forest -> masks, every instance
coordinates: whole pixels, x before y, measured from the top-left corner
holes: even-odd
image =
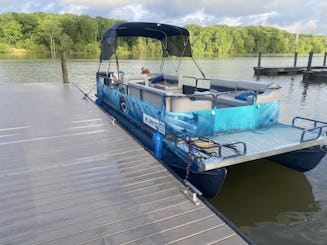
[[[21,52],[48,53],[54,55],[64,46],[66,51],[70,53],[99,53],[99,42],[104,32],[113,25],[125,21],[121,20],[99,17],[92,18],[86,15],[39,13],[11,13],[5,13],[0,15],[0,53]],[[252,26],[238,26],[214,25],[205,27],[195,24],[183,26],[189,30],[191,43],[194,55],[213,55],[217,56],[236,55],[249,55],[261,52],[265,54],[285,54],[297,52],[302,53],[307,53],[311,51],[315,53],[322,53],[326,51],[327,40],[325,36],[304,35],[304,34],[297,35],[274,27]],[[161,50],[156,42],[148,39],[125,38],[121,40],[119,53],[133,55],[156,55],[161,54]]]

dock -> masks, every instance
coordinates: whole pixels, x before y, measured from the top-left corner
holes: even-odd
[[[223,216],[212,209],[200,198],[197,206],[181,192],[182,183],[148,152],[89,99],[83,99],[83,95],[75,86],[50,83],[8,84],[0,83],[0,200],[0,244],[220,244],[245,244],[252,243],[240,231]]]
[[[323,82],[327,82],[327,67],[325,70],[305,71],[303,75],[303,80],[306,81],[312,81]]]
[[[279,75],[290,75],[301,74],[305,72],[306,71],[306,67],[254,67],[255,74],[258,75],[274,76]]]
[[[311,77],[313,78],[320,77],[320,78],[325,76],[327,68],[326,63],[327,52],[325,52],[324,56],[324,60],[322,66],[312,66],[313,52],[310,52],[309,55],[308,62],[307,66],[297,66],[297,59],[298,55],[296,52],[294,55],[294,65],[292,66],[274,67],[265,67],[261,66],[261,61],[262,55],[260,52],[258,58],[258,63],[257,67],[253,67],[256,76],[257,75],[273,76],[284,75],[290,75],[303,74],[304,78],[310,79]]]
[[[325,66],[313,66],[308,72],[307,67],[254,67],[255,75],[275,76],[282,75],[290,75],[303,74],[304,76],[315,77],[324,77],[326,73],[327,67]],[[326,69],[325,71],[323,70]]]

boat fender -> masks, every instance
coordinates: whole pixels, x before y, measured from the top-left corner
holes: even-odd
[[[160,130],[157,130],[154,135],[153,138],[153,147],[154,153],[157,159],[161,159],[162,157],[163,140],[162,136],[159,131]]]
[[[126,101],[124,97],[125,96],[120,96],[120,108],[123,112],[127,112],[127,106]]]
[[[104,96],[103,90],[103,86],[99,87],[97,95],[96,103],[100,106],[103,104],[103,94]]]

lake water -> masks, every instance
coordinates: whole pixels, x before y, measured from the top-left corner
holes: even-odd
[[[278,165],[265,160],[250,162],[228,168],[228,175],[221,192],[216,198],[208,199],[210,203],[239,227],[257,244],[327,244],[327,160],[326,156],[315,169],[304,174]],[[218,77],[227,79],[254,80],[273,82],[282,85],[280,121],[290,123],[294,116],[302,116],[315,118],[327,122],[327,83],[318,82],[314,83],[304,82],[301,75],[272,77],[254,77],[253,67],[257,65],[257,57],[241,57],[237,58],[205,59],[197,60],[208,77]],[[0,82],[15,83],[47,82],[62,83],[60,60],[42,59],[10,58],[0,57]],[[98,69],[99,63],[96,59],[70,59],[68,63],[69,79],[77,84],[90,95],[94,95],[95,73]],[[160,62],[155,60],[130,60],[121,61],[121,69],[139,73],[142,66],[149,67],[151,71],[156,71]],[[261,66],[291,66],[293,62],[293,57],[263,57]],[[191,62],[187,61],[181,68],[182,71],[188,71],[188,74],[197,75],[191,67]],[[307,63],[307,57],[299,57],[298,65],[304,67]],[[314,57],[313,65],[321,65],[323,57]],[[177,60],[170,62],[167,67],[167,71],[173,72],[172,65],[178,64]]]

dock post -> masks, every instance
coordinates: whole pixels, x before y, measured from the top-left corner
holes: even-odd
[[[295,52],[294,55],[294,67],[298,66],[297,65],[297,62],[298,52]]]
[[[308,64],[307,67],[307,71],[311,71],[311,67],[313,55],[313,54],[312,50],[309,54]]]
[[[323,65],[325,68],[326,64],[327,52],[324,53],[324,58]]]
[[[259,52],[258,59],[258,67],[261,67],[261,58],[262,54],[263,53]]]
[[[63,78],[63,83],[65,84],[69,84],[68,73],[67,64],[66,57],[66,53],[64,49],[65,48],[62,48],[61,53],[61,63]]]

